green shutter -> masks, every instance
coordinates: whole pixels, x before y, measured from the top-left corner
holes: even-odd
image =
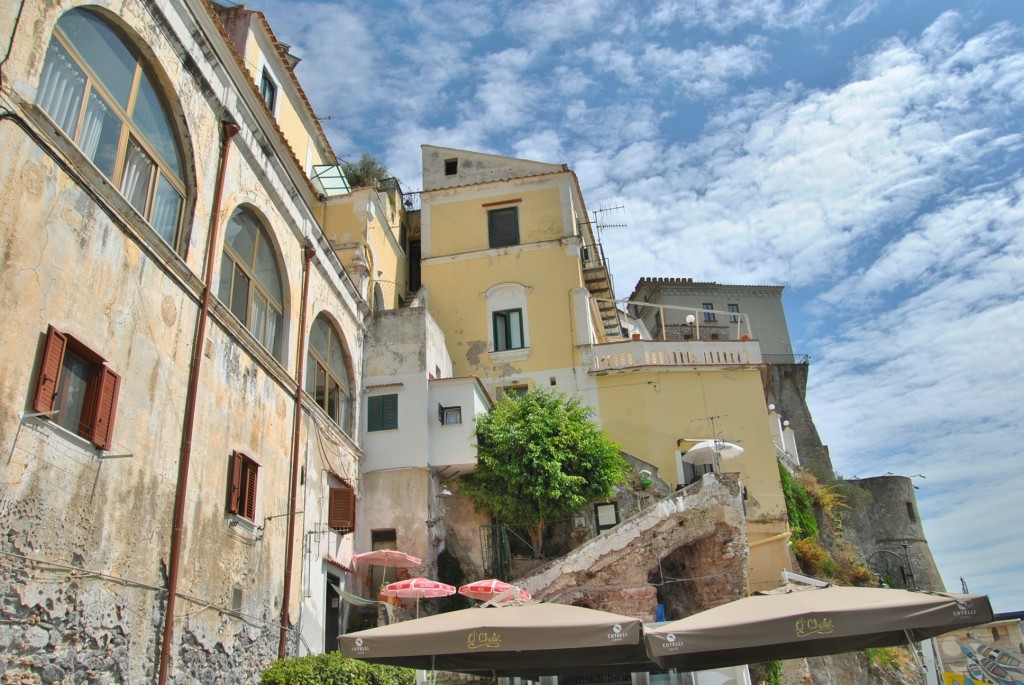
[[[367,428],[369,432],[398,429],[397,406],[397,394],[368,397],[368,421]]]

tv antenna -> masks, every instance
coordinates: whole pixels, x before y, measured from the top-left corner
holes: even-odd
[[[728,415],[717,415],[712,416],[703,417],[691,420],[691,423],[702,422],[706,421],[711,423],[712,429],[711,433],[713,437],[705,438],[695,438],[683,437],[678,440],[677,444],[684,441],[689,442],[701,442],[710,441],[721,442],[720,432],[715,422],[728,417]]]
[[[622,204],[614,206],[606,207],[602,207],[592,212],[594,215],[593,224],[596,228],[596,233],[598,241],[600,241],[602,230],[606,228],[626,228],[626,223],[610,224],[605,222],[601,215],[622,210],[626,207]]]

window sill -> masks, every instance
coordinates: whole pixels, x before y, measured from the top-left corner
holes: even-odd
[[[253,521],[239,515],[228,513],[226,516],[229,528],[239,534],[258,540],[262,538],[263,527],[258,525]]]
[[[526,359],[530,354],[530,347],[524,347],[510,350],[496,351],[491,351],[489,354],[492,360],[499,361],[518,361]]]

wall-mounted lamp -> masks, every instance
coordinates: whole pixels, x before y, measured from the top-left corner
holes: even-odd
[[[685,321],[687,325],[694,325],[696,321],[696,317],[692,314],[690,314],[686,316]]]
[[[447,513],[454,495],[446,485],[443,485],[441,491],[436,495],[438,511],[441,516],[443,516]]]
[[[426,523],[429,527],[433,527],[443,519],[448,512],[451,502],[454,495],[446,485],[442,485],[441,490],[435,495],[436,503],[436,516],[427,520]]]

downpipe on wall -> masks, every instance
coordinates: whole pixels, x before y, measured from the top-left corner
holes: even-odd
[[[167,588],[167,599],[161,643],[157,684],[165,685],[167,681],[170,651],[173,636],[177,589],[179,578],[184,516],[198,392],[203,347],[209,315],[210,300],[212,295],[212,282],[215,265],[215,248],[218,238],[221,206],[227,168],[227,159],[233,138],[239,131],[239,126],[230,122],[223,122],[223,128],[218,173],[211,215],[204,285],[194,341],[185,411],[174,508]]]
[[[299,315],[299,338],[296,356],[296,383],[291,466],[289,480],[290,485],[288,511],[288,522],[286,544],[283,593],[278,653],[278,659],[284,659],[287,655],[287,636],[289,629],[289,616],[293,569],[294,541],[295,536],[300,445],[302,401],[304,392],[303,381],[306,340],[306,313],[308,302],[309,279],[311,262],[316,250],[308,244],[304,251],[302,296]]]

